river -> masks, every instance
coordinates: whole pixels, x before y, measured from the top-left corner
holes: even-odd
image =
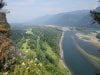
[[[96,69],[83,55],[78,51],[80,50],[77,50],[77,48],[72,38],[74,36],[75,32],[71,31],[68,31],[64,33],[64,37],[62,43],[62,47],[64,54],[64,60],[66,64],[69,68],[71,71],[73,75],[96,75],[97,70]]]

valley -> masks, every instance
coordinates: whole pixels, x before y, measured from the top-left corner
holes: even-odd
[[[1,75],[6,73],[8,74],[15,75],[19,74],[20,75],[58,75],[93,75],[100,74],[99,72],[100,70],[100,51],[99,53],[100,48],[99,44],[96,43],[100,43],[98,38],[95,36],[99,34],[99,30],[94,28],[94,29],[89,28],[85,27],[63,27],[50,25],[46,26],[33,26],[29,25],[31,26],[22,26],[12,27],[12,31],[11,32],[12,36],[11,37],[15,44],[17,44],[17,45],[20,50],[21,55],[20,57],[16,59],[18,63],[14,65],[15,67],[10,70],[11,71],[1,73]]]
[[[48,27],[32,26],[34,27],[28,28],[27,27],[23,29],[22,28],[14,29],[12,31],[12,38],[20,49],[21,54],[21,58],[18,59],[18,60],[20,64],[16,64],[14,70],[15,71],[10,72],[10,74],[19,75],[47,75],[70,75],[70,72],[68,68],[65,68],[65,65],[60,60],[60,49],[59,45],[61,36],[62,35],[62,31],[56,28]]]
[[[40,74],[47,74],[51,75],[55,73],[57,73],[57,75],[60,73],[63,75],[83,75],[94,75],[99,73],[100,69],[100,64],[99,66],[100,60],[100,54],[98,50],[100,49],[100,48],[99,44],[94,44],[92,43],[93,39],[91,40],[84,38],[88,36],[87,34],[91,35],[92,36],[90,39],[93,37],[95,37],[94,41],[95,40],[98,40],[98,38],[96,38],[96,34],[99,33],[99,30],[94,29],[94,30],[90,28],[70,27],[63,27],[55,26],[49,25],[51,26],[34,26],[30,28],[28,25],[28,27],[18,28],[19,30],[15,29],[18,30],[13,33],[12,32],[13,38],[14,40],[21,50],[22,56],[21,60],[20,58],[22,64],[24,64],[24,66],[30,62],[34,62],[35,65],[37,61],[39,65],[40,64],[44,66],[37,67],[38,70],[40,67]],[[20,65],[20,67],[21,67],[23,71],[21,71],[23,74],[24,70],[23,69],[24,67]],[[51,70],[46,68],[50,68],[52,65],[51,72],[49,71]],[[52,72],[53,69],[54,71],[54,67],[56,72]],[[94,36],[91,34],[95,34],[93,33],[97,32]],[[27,74],[31,74],[31,72],[27,72]],[[16,37],[17,35],[18,39],[19,38],[18,40]],[[20,33],[20,36],[19,37],[18,36]],[[59,43],[61,44],[59,47]],[[17,65],[17,69],[18,67],[19,65]],[[15,37],[15,34],[16,32],[16,35]],[[62,38],[60,37],[62,36]],[[81,35],[81,39],[80,37]],[[99,41],[97,42],[99,43]],[[60,58],[61,56],[61,60]],[[92,30],[94,31],[91,31]],[[83,35],[85,36],[82,36]],[[61,38],[61,41],[60,39]],[[88,41],[85,41],[86,40]],[[84,68],[81,68],[82,67]],[[16,71],[16,68],[15,69]],[[17,72],[16,73],[17,75]]]
[[[59,1],[53,0],[26,0],[12,1],[8,0],[4,1],[5,0],[0,0],[0,75],[100,75],[100,0],[97,1],[93,0],[63,0],[57,0]],[[8,9],[5,8],[7,7]],[[11,10],[11,15],[10,13]]]

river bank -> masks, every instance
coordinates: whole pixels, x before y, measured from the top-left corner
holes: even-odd
[[[62,32],[61,38],[59,43],[60,49],[60,62],[67,71],[67,73],[68,75],[72,75],[71,71],[69,69],[65,63],[64,60],[64,55],[62,47],[62,43],[64,36],[64,32]]]
[[[75,35],[80,39],[84,41],[89,42],[98,47],[100,47],[100,43],[99,39],[96,38],[97,33],[95,33],[85,34],[77,32]]]

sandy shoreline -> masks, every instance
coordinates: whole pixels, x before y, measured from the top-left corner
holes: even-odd
[[[60,47],[60,61],[61,63],[67,71],[68,72],[70,73],[67,75],[72,75],[71,72],[67,66],[64,61],[64,55],[62,47],[62,43],[64,36],[64,32],[62,32],[62,34],[59,45]]]
[[[100,43],[99,39],[96,38],[97,33],[96,35],[96,33],[91,33],[87,35],[77,32],[75,35],[80,39],[84,41],[89,42],[98,47],[100,47]]]

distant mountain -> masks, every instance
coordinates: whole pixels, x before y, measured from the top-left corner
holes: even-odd
[[[34,24],[38,25],[36,24],[41,25],[51,25],[64,26],[87,26],[94,25],[94,20],[93,19],[91,15],[89,10],[80,10],[80,11],[66,12],[53,15],[45,16],[40,17],[31,21],[30,23]],[[96,26],[98,24],[96,23],[95,23]]]

